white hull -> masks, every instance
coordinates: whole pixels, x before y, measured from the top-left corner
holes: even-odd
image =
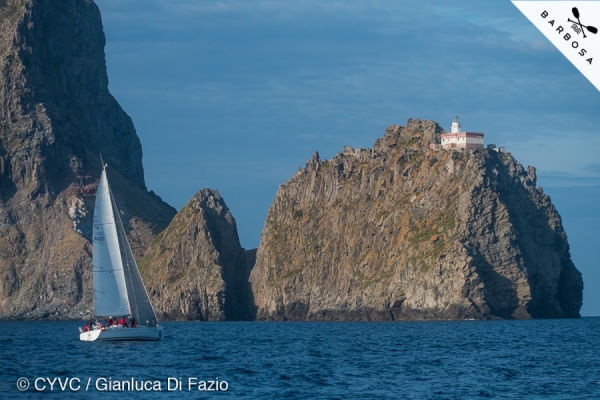
[[[119,326],[115,327],[107,328],[103,331],[99,329],[81,333],[80,336],[80,340],[85,341],[94,341],[98,340],[101,341],[105,340],[108,341],[131,340],[152,340],[156,341],[161,339],[163,334],[162,331],[162,327],[150,327],[140,326],[133,328],[124,328]]]

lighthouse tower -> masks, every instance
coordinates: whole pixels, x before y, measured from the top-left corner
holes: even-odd
[[[451,133],[459,133],[461,128],[459,120],[459,117],[455,115],[451,126]]]

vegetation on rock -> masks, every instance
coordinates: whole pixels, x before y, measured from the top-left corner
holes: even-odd
[[[257,262],[250,279],[259,319],[319,320],[445,318],[517,318],[578,317],[582,300],[582,279],[570,259],[567,239],[558,214],[547,196],[536,188],[535,168],[529,167],[527,171],[510,155],[482,149],[458,151],[429,149],[429,144],[438,143],[442,128],[433,121],[409,120],[405,127],[391,125],[371,149],[346,149],[329,161],[321,160],[317,152],[294,177],[281,186],[270,209],[257,254]]]

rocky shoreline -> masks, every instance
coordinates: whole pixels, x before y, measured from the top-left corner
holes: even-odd
[[[132,121],[109,92],[104,51],[105,40],[98,6],[88,0],[7,0],[0,5],[0,58],[4,67],[0,73],[0,320],[76,320],[85,318],[92,308],[92,213],[102,154],[126,231],[160,320],[271,320],[315,321],[368,320],[578,318],[582,302],[583,281],[571,258],[561,219],[550,199],[537,184],[535,167],[525,168],[509,154],[486,149],[438,150],[443,129],[436,122],[410,118],[405,126],[391,125],[369,150],[346,147],[330,160],[322,160],[317,152],[278,191],[269,211],[258,249],[246,250],[240,246],[235,219],[217,190],[201,189],[179,213],[146,187],[142,159],[142,147]]]

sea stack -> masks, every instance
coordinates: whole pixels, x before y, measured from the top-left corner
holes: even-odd
[[[536,184],[535,167],[525,168],[508,153],[482,148],[442,149],[440,138],[445,132],[436,122],[410,119],[404,127],[392,124],[370,149],[345,148],[331,160],[322,160],[317,153],[290,179],[280,186],[269,212],[250,279],[258,320],[394,320],[417,319],[513,319],[578,317],[582,301],[582,277],[570,259],[568,241],[558,213],[547,195]]]
[[[248,281],[249,271],[254,262],[255,251],[245,251],[240,244],[235,220],[218,191],[203,188],[176,215],[169,226],[156,238],[139,264],[140,270],[150,296],[160,319],[177,320],[202,320],[206,321],[245,320],[254,318]]]

